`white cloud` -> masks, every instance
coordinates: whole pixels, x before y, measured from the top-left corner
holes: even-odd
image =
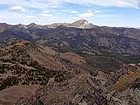
[[[83,19],[90,18],[94,16],[93,12],[90,10],[87,11],[87,12],[80,14],[78,14],[78,18]]]
[[[26,10],[26,9],[20,6],[14,6],[10,8],[13,10],[19,10],[23,12],[27,11]]]
[[[11,5],[18,5],[22,7],[34,8],[39,9],[53,8],[57,8],[59,4],[58,2],[54,3],[56,2],[51,2],[48,0],[3,0],[5,1],[0,0],[0,4]]]
[[[96,17],[94,18],[120,18],[122,16],[115,15],[111,14],[113,15],[109,14],[99,14],[94,16]]]
[[[87,6],[91,5],[95,5],[108,7],[112,6],[116,7],[120,7],[135,8],[139,8],[140,0],[79,0],[81,1],[77,0],[70,0],[67,2],[71,3],[83,5],[87,5]]]
[[[95,5],[109,7],[116,7],[131,8],[139,8],[140,0],[47,0],[45,1],[50,3],[48,4],[55,5],[59,6],[64,4],[67,3],[77,4],[87,6]]]
[[[97,10],[92,13],[98,13],[103,12],[101,10]]]
[[[20,17],[21,15],[22,14],[16,13],[13,15]]]
[[[34,16],[27,16],[27,18],[32,19],[36,19],[36,17]]]
[[[75,10],[67,10],[63,9],[59,11],[66,13],[78,14],[79,12]]]
[[[14,5],[18,5],[22,7],[38,8],[40,9],[51,8],[57,8],[63,5],[65,5],[65,3],[79,4],[82,5],[88,6],[95,5],[108,7],[112,6],[114,7],[135,8],[139,8],[140,0],[79,0],[81,1],[77,0],[29,0],[31,1],[25,0],[1,0],[0,3],[1,4]]]
[[[70,9],[70,13],[75,14],[79,13],[77,12],[79,11],[71,10]]]
[[[52,18],[55,18],[52,14],[46,13],[42,14],[40,14],[40,16]]]
[[[43,10],[45,11],[42,11],[42,13],[49,13],[51,12],[47,10]]]

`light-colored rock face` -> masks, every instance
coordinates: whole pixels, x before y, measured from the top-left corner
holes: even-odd
[[[4,27],[0,27],[0,32],[2,32],[6,29]]]
[[[71,25],[76,26],[74,27],[79,27],[80,26],[89,24],[90,23],[86,20],[79,20],[77,21],[72,23]]]
[[[79,20],[77,21],[76,21],[72,23],[56,23],[49,25],[48,24],[48,28],[55,28],[61,26],[70,27],[77,28],[86,29],[95,28],[96,26],[91,23],[90,23],[86,20]]]
[[[90,23],[86,20],[79,20],[77,21],[72,23],[70,26],[76,28],[80,28],[85,29],[94,28],[95,26],[91,23]]]
[[[78,104],[80,105],[86,105],[88,104],[84,101],[83,101]]]

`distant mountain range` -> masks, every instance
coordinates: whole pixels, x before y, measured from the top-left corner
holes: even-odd
[[[19,25],[11,25],[4,23],[0,23],[0,45],[1,47],[7,43],[11,43],[16,40],[21,39],[27,40],[33,42],[50,46],[61,47],[69,48],[74,49],[81,49],[97,50],[104,51],[121,54],[126,55],[140,55],[140,29],[131,28],[117,27],[112,27],[102,26],[102,27],[94,25],[86,20],[78,20],[78,21],[71,23],[56,23],[49,25],[38,25],[34,23],[27,25],[17,24]]]

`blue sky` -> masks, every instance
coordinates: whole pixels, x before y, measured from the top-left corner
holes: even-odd
[[[20,24],[18,23],[25,24],[33,23],[42,24],[47,24],[65,22],[73,22],[80,19],[85,19],[92,23],[96,25],[105,26],[129,27],[140,27],[140,0],[1,0],[0,3],[0,23],[4,23],[3,22],[11,24]]]

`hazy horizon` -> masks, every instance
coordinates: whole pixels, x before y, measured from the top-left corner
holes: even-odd
[[[101,27],[105,27],[103,26],[107,27],[111,27],[122,28],[133,28],[140,29],[140,27],[136,27],[124,26],[114,26],[104,25],[100,25],[92,23],[93,25]],[[33,24],[31,23],[26,24],[22,23],[18,23],[12,24],[4,22],[1,23],[5,23],[9,25],[20,25],[18,24],[24,25],[28,25]],[[49,25],[56,24],[54,23],[44,24],[42,24],[32,23],[37,25],[43,25],[41,26],[45,25]],[[72,22],[57,22],[55,23],[57,24],[58,23],[58,24],[61,23],[72,23],[80,20],[76,20]],[[82,20],[86,20],[84,19],[79,19]],[[87,22],[91,23],[90,21]]]

